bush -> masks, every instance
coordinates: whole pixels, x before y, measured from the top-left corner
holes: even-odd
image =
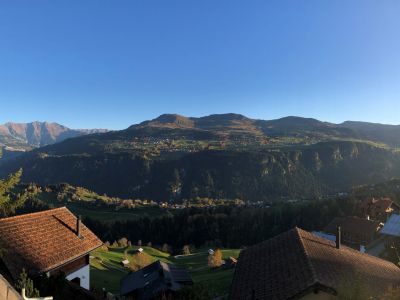
[[[187,255],[191,254],[190,250],[190,246],[189,245],[185,245],[182,250],[183,255]]]
[[[134,255],[132,255],[130,265],[130,269],[135,272],[152,263],[152,260],[150,256],[145,253],[138,253]]]
[[[213,268],[217,268],[221,266],[222,264],[222,254],[221,250],[217,249],[213,254],[209,254],[208,259],[208,263],[209,267]]]
[[[29,278],[25,270],[24,268],[21,273],[18,280],[16,286],[17,289],[22,292],[22,289],[25,288],[25,295],[30,298],[36,297],[40,297],[39,292],[34,286],[32,279]]]
[[[118,243],[119,248],[120,247],[123,247],[124,248],[128,246],[128,242],[127,238],[123,237],[124,238],[120,238],[117,243]]]
[[[164,243],[162,247],[161,251],[165,253],[171,253],[172,251],[171,252],[171,247],[166,243]]]

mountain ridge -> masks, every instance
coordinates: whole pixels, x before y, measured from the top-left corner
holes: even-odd
[[[151,198],[160,201],[178,201],[184,198],[203,197],[224,198],[238,198],[250,200],[263,200],[320,197],[332,192],[347,190],[356,185],[380,182],[400,175],[400,153],[395,147],[400,138],[400,131],[389,130],[390,136],[381,135],[382,127],[343,125],[320,121],[312,118],[290,117],[273,120],[254,120],[238,114],[218,114],[196,118],[165,113],[157,118],[133,125],[123,130],[77,136],[60,142],[35,149],[17,157],[0,160],[0,176],[4,176],[22,167],[24,171],[23,181],[47,184],[66,182],[88,188],[100,193],[125,197]]]
[[[0,125],[0,145],[8,148],[20,150],[30,150],[30,149],[60,142],[66,139],[83,135],[95,133],[102,133],[107,131],[103,129],[71,129],[58,123],[52,122],[46,122],[35,121],[27,123],[20,123],[10,122]]]

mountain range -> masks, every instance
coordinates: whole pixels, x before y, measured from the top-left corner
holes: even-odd
[[[340,124],[336,124],[327,122],[322,122],[316,119],[291,116],[273,120],[261,120],[251,119],[239,114],[228,114],[214,115],[198,118],[186,117],[174,114],[164,114],[153,120],[143,122],[138,125],[133,125],[128,129],[133,129],[149,127],[178,129],[189,129],[204,130],[224,134],[244,133],[249,135],[271,137],[303,137],[330,138],[334,137],[341,138],[349,138],[367,140],[386,144],[393,147],[400,147],[400,126],[363,122],[347,121]]]
[[[376,183],[400,176],[400,154],[397,149],[400,144],[400,126],[358,122],[330,123],[307,118],[289,117],[273,120],[254,120],[238,114],[212,115],[198,118],[186,117],[173,114],[164,114],[155,119],[133,125],[123,130],[89,134],[66,139],[60,142],[35,149],[13,158],[0,160],[0,176],[5,176],[21,167],[24,169],[23,181],[45,184],[66,182],[113,196],[146,198],[161,201],[179,201],[185,198],[203,197],[220,198],[239,198],[251,201],[313,198],[348,190],[357,185]]]
[[[100,129],[71,129],[57,123],[39,122],[24,123],[13,123],[11,122],[0,125],[0,146],[4,146],[12,150],[23,151],[30,150],[30,149],[47,145],[63,141],[65,139],[98,132],[106,132],[106,130]]]

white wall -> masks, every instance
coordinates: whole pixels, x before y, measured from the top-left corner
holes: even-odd
[[[7,280],[0,274],[0,299],[3,300],[22,300],[22,298],[20,294],[16,291],[15,290]]]
[[[80,278],[80,286],[88,290],[90,289],[90,267],[91,266],[87,265],[70,274],[65,278],[70,281],[77,277]]]

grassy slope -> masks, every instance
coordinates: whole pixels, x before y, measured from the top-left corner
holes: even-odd
[[[101,221],[124,221],[147,216],[150,218],[160,216],[167,213],[167,210],[159,208],[158,206],[137,206],[136,208],[115,210],[113,207],[102,207],[99,209],[95,204],[91,205],[94,200],[107,197],[97,195],[97,194],[89,191],[84,193],[81,188],[78,188],[79,193],[77,194],[81,200],[72,202],[61,201],[57,200],[57,195],[54,193],[42,192],[36,195],[38,199],[50,205],[57,207],[62,206],[66,206],[75,214]]]
[[[197,254],[184,257],[176,258],[153,248],[147,247],[143,247],[145,253],[150,256],[151,261],[161,260],[167,262],[175,264],[187,269],[195,283],[204,283],[213,295],[222,295],[227,293],[233,274],[233,269],[229,269],[223,268],[212,270],[207,266],[207,254],[202,252]],[[108,251],[99,250],[92,253],[92,257],[90,261],[91,265],[91,285],[97,288],[101,288],[105,287],[107,290],[115,293],[119,293],[119,283],[122,277],[129,273],[128,271],[118,264],[124,259],[124,248],[112,248]],[[238,257],[240,250],[222,250],[224,259],[230,256]],[[128,252],[136,249],[139,247],[133,246],[128,248]],[[102,260],[101,264],[99,258]]]

